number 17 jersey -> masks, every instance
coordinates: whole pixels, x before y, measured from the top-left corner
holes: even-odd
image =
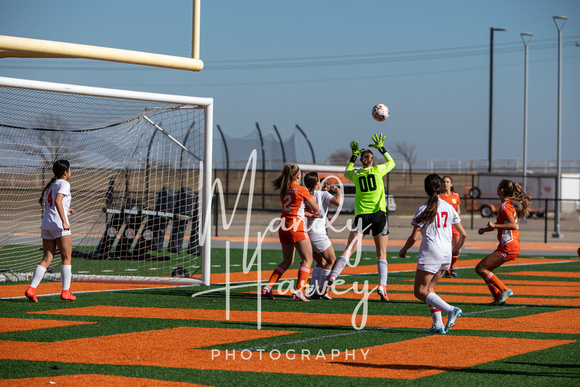
[[[443,264],[451,262],[452,254],[452,225],[461,222],[460,217],[452,205],[439,198],[438,201],[438,207],[436,216],[433,222],[427,225],[422,223],[418,224],[413,220],[411,225],[421,227],[421,232],[422,238],[418,258],[418,264]],[[422,213],[428,207],[426,202],[418,210],[413,219]]]

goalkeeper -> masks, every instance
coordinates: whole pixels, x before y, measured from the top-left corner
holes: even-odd
[[[354,141],[350,143],[352,155],[344,173],[345,177],[354,183],[356,188],[355,205],[355,219],[350,232],[345,250],[336,261],[327,280],[330,287],[347,264],[349,258],[357,248],[363,237],[372,231],[378,259],[377,263],[379,278],[379,286],[377,290],[381,300],[385,302],[389,300],[387,295],[386,288],[388,272],[387,261],[388,226],[387,222],[385,192],[383,181],[383,177],[395,167],[395,162],[384,147],[385,135],[376,133],[372,138],[374,143],[368,146],[377,149],[385,159],[384,163],[373,166],[375,160],[372,150],[358,149],[358,142]],[[359,155],[363,168],[354,169],[354,163]]]

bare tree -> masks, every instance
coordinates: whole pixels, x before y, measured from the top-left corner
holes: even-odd
[[[351,155],[351,151],[346,149],[341,149],[334,151],[329,157],[329,162],[334,165],[340,165],[348,163],[350,159]]]
[[[395,141],[395,153],[401,155],[407,163],[409,167],[409,180],[412,185],[412,174],[413,170],[412,168],[413,164],[417,161],[416,150],[416,144],[409,144],[405,141],[399,142],[401,141]]]
[[[46,179],[45,174],[52,175],[52,165],[57,160],[70,156],[72,134],[68,131],[69,125],[65,120],[58,116],[49,112],[47,112],[35,118],[31,127],[12,128],[6,127],[2,134],[5,142],[5,149],[37,158],[42,169],[42,180],[44,184]],[[75,152],[79,151],[77,145]]]

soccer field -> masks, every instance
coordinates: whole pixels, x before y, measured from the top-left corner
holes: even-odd
[[[242,250],[231,250],[228,271],[225,251],[215,249],[212,255],[212,287],[176,287],[115,284],[73,283],[72,289],[79,298],[71,303],[59,300],[60,282],[44,282],[38,287],[39,303],[31,303],[22,296],[29,283],[0,284],[0,385],[43,385],[52,382],[58,385],[180,385],[184,383],[221,386],[242,385],[366,385],[481,385],[488,384],[577,386],[580,378],[580,260],[567,257],[537,257],[522,255],[514,263],[500,267],[495,273],[515,292],[506,306],[488,306],[491,299],[487,286],[472,269],[483,255],[463,254],[458,262],[458,278],[441,280],[435,289],[441,297],[464,312],[447,335],[426,335],[421,332],[432,324],[428,307],[412,296],[416,253],[411,259],[389,258],[388,303],[382,303],[374,290],[378,283],[374,253],[363,252],[359,266],[345,269],[344,284],[337,284],[331,300],[313,300],[309,303],[292,301],[289,282],[275,288],[275,301],[259,298],[256,266],[247,274],[242,273]],[[265,281],[280,259],[280,250],[263,250],[261,256],[261,279]],[[295,281],[298,262],[282,278]]]

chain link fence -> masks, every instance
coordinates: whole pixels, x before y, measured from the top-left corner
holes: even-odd
[[[214,177],[222,181],[224,208],[222,208],[220,200],[214,200],[212,212],[212,235],[220,237],[252,237],[277,238],[277,232],[272,231],[277,225],[275,219],[281,215],[279,194],[272,190],[272,182],[278,175],[280,171],[256,171],[254,183],[251,187],[248,175],[243,180],[244,170],[231,170],[227,171],[217,170]],[[579,196],[580,176],[567,176],[568,183],[562,186],[571,187],[568,191],[563,188],[559,223],[555,218],[556,198],[545,197],[553,194],[552,187],[555,182],[555,176],[544,175],[528,178],[529,191],[540,192],[532,195],[531,214],[527,219],[520,219],[520,238],[522,242],[580,244],[580,202]],[[499,181],[503,178],[521,182],[521,176],[508,173],[483,174],[479,173],[455,173],[441,172],[440,176],[449,176],[453,179],[455,191],[460,195],[462,224],[468,233],[468,238],[472,240],[495,240],[495,235],[477,236],[477,230],[486,225],[489,220],[495,220],[496,211],[500,203],[495,190]],[[407,172],[394,170],[384,178],[385,187],[395,200],[397,210],[388,213],[390,239],[403,240],[407,238],[411,230],[410,222],[418,207],[426,201],[423,185],[424,178],[429,172]],[[332,222],[329,228],[329,237],[345,239],[348,235],[347,221],[355,216],[351,213],[331,214]]]

